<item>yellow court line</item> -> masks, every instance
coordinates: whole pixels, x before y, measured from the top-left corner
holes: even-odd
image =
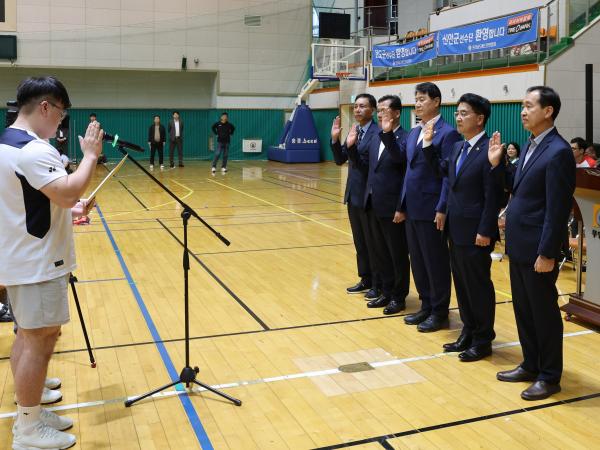
[[[154,209],[171,204],[178,203],[174,200],[162,204],[151,206],[146,209],[141,209],[120,213],[109,215],[105,215],[105,219],[121,216],[125,215],[139,212],[143,212]],[[181,198],[182,201],[192,195],[195,191],[173,179],[168,180],[190,191]]]
[[[508,293],[495,289],[495,292],[499,294],[507,297],[508,298],[512,298],[512,295]]]
[[[253,195],[224,184],[210,179],[206,180],[239,193],[246,196],[254,199],[269,205],[283,210],[290,213],[323,226],[344,234],[348,236],[353,236],[349,233],[327,224],[312,218],[283,207]]]

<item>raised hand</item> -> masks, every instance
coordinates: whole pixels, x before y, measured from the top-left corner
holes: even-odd
[[[434,122],[430,122],[426,125],[423,138],[423,142],[427,142],[431,143],[433,141],[434,133],[435,135],[434,128]]]
[[[382,115],[381,124],[383,132],[389,132],[393,131],[393,119],[390,112],[389,107]]]
[[[498,166],[503,156],[504,150],[502,145],[500,133],[496,131],[492,136],[489,142],[488,151],[488,157],[490,164],[494,167]]]
[[[89,124],[84,137],[79,136],[79,142],[84,156],[89,155],[97,158],[102,151],[102,147],[104,131],[100,129],[100,124],[96,121]]]
[[[353,146],[356,144],[358,136],[358,125],[354,124],[351,128],[349,133],[346,139],[346,145],[348,148]]]
[[[341,120],[340,116],[336,116],[333,122],[331,130],[331,134],[332,142],[337,142],[339,141],[342,129],[341,126]]]

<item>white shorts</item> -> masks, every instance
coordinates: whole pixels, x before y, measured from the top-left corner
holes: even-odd
[[[38,283],[11,286],[7,286],[7,291],[10,304],[14,319],[19,328],[28,329],[34,329],[64,325],[70,321],[68,298],[68,279],[69,275],[65,275],[52,280]]]

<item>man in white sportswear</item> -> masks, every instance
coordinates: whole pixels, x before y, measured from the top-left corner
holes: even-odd
[[[75,436],[61,431],[72,426],[72,420],[40,408],[40,403],[48,366],[61,326],[69,321],[67,285],[69,273],[76,268],[71,216],[85,215],[92,205],[80,199],[92,178],[101,149],[102,133],[97,122],[90,123],[84,138],[79,137],[80,145],[84,156],[77,170],[68,176],[61,161],[59,152],[44,140],[54,136],[70,104],[68,94],[62,83],[53,77],[31,78],[22,81],[17,90],[18,116],[15,122],[0,135],[0,244],[4,255],[0,260],[0,284],[6,285],[12,311],[18,325],[17,335],[11,353],[11,364],[18,403],[17,417],[13,429],[13,450],[36,449],[66,449],[75,444]]]

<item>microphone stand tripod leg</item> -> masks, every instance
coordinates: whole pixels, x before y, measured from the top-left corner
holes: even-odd
[[[80,305],[76,289],[75,284],[78,280],[71,272],[69,276],[69,281],[74,299],[79,318],[81,324],[84,337],[90,361],[91,367],[94,368],[96,367],[96,363],[92,352],[90,343]]]

